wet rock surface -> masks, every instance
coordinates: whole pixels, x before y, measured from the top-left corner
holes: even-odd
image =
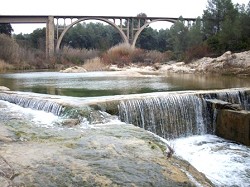
[[[33,124],[24,116],[8,111],[6,105],[0,103],[0,182],[1,186],[196,186],[197,182],[203,186],[212,186],[210,182],[200,173],[188,163],[179,159],[174,156],[168,159],[164,153],[165,145],[156,137],[142,129],[129,125],[113,123],[105,124],[97,124],[92,128],[85,129],[78,127],[71,128],[56,126],[52,128],[47,128]]]
[[[75,66],[73,67],[72,67],[62,70],[59,71],[62,73],[74,73],[87,72],[83,67]]]

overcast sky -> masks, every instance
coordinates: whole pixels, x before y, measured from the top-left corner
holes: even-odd
[[[181,16],[186,17],[195,18],[202,15],[207,5],[207,0],[121,0],[61,0],[42,0],[38,1],[34,0],[1,0],[0,13],[2,15],[69,15],[106,16],[135,16],[140,13],[146,13],[150,17],[177,17]],[[16,24],[12,25],[16,34],[21,33],[29,33],[38,27],[44,26],[46,25],[36,25],[32,24],[26,25]],[[242,4],[248,4],[249,0],[231,0],[235,4],[237,3]],[[162,25],[162,27],[166,27],[167,23],[161,22],[156,24],[156,23],[150,26],[157,28]]]

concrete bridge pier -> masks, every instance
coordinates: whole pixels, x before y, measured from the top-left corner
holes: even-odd
[[[46,24],[46,57],[47,59],[53,57],[54,55],[55,50],[54,37],[54,16],[48,16],[48,18]]]

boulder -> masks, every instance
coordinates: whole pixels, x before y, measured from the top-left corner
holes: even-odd
[[[0,91],[9,91],[10,89],[4,86],[0,86]]]
[[[233,53],[229,51],[227,51],[222,55],[216,58],[211,58],[205,57],[190,64],[188,65],[193,68],[198,72],[203,73],[210,73],[239,75],[243,74],[246,75],[250,75],[250,51],[248,51],[240,53]]]
[[[72,67],[71,67],[64,70],[60,70],[61,73],[80,73],[87,72],[87,70],[82,67],[76,66]]]
[[[79,119],[65,119],[60,123],[64,126],[71,127],[73,127],[80,124],[80,123]]]

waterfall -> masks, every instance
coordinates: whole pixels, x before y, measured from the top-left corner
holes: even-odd
[[[110,102],[107,98],[107,103],[112,102],[111,109],[106,109],[116,114],[119,112],[119,116],[120,120],[138,126],[154,133],[166,139],[170,139],[194,135],[208,134],[215,134],[217,113],[219,112],[209,100],[217,99],[232,103],[241,105],[241,109],[250,110],[250,90],[233,89],[235,90],[214,91],[192,92],[162,93],[156,93],[154,97],[153,94],[147,95],[142,94],[138,100],[138,96],[134,97],[130,97],[118,98],[114,105],[112,98]],[[38,95],[24,94],[9,92],[11,93],[0,92],[0,100],[2,100],[28,108],[50,112],[59,116],[64,114],[61,113],[70,112],[73,118],[77,117],[78,110],[75,105],[71,106],[71,102],[67,104],[68,101],[63,101],[57,97],[55,101],[51,95],[50,98]],[[92,110],[99,110],[99,107],[93,108],[92,100],[89,107],[86,103],[79,109],[84,113],[81,115],[86,115]],[[117,108],[117,100],[121,100],[120,101]],[[84,107],[88,111],[82,111]],[[99,101],[94,101],[98,104]],[[64,103],[64,106],[59,103]]]
[[[250,99],[249,95],[245,91],[237,90],[231,90],[233,91],[220,92],[197,94],[170,94],[160,97],[136,99],[121,101],[118,107],[119,109],[119,116],[121,120],[127,123],[133,124],[150,131],[164,138],[169,139],[186,136],[211,133],[209,134],[215,134],[215,130],[217,114],[218,110],[206,102],[206,99],[218,99],[235,104],[239,104],[244,110],[250,110],[250,104],[249,106]]]
[[[246,110],[250,110],[250,104],[249,106],[250,98],[245,91],[241,90],[238,90],[236,91],[220,92],[211,94],[207,94],[204,96],[203,97],[207,99],[217,99],[231,103],[235,104],[239,104],[240,105],[242,109]]]
[[[209,116],[206,112],[207,108],[206,101],[194,95],[181,95],[175,94],[166,96],[150,98],[121,101],[119,105],[119,116],[122,121],[136,125],[152,132],[164,138],[169,139],[197,134],[206,134],[208,131],[208,125],[210,122]]]
[[[50,112],[54,114],[59,116],[61,114],[62,110],[62,106],[55,102],[50,101],[48,100],[35,98],[29,97],[24,97],[20,95],[14,94],[10,94],[0,93],[0,100],[2,100],[7,101],[11,103],[16,104],[25,108],[29,108],[38,110],[42,110],[48,112]]]

